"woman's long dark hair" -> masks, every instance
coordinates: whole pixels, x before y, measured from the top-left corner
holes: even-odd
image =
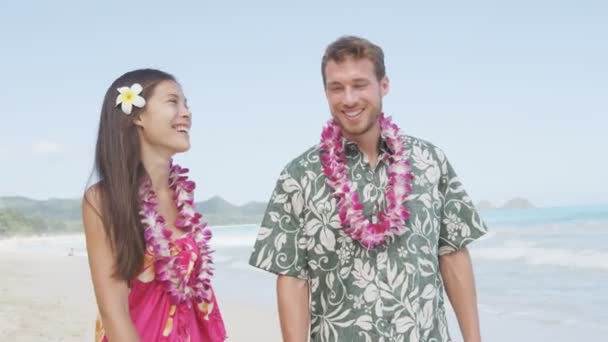
[[[100,181],[95,185],[100,205],[100,215],[106,234],[110,240],[115,257],[115,277],[130,281],[137,276],[143,265],[145,249],[145,243],[142,224],[139,215],[139,181],[146,173],[141,160],[141,151],[138,128],[133,121],[146,109],[133,107],[131,115],[126,115],[116,103],[116,99],[119,93],[117,88],[124,87],[130,87],[135,83],[139,83],[143,88],[141,95],[145,99],[149,99],[157,85],[163,81],[175,81],[174,76],[158,70],[150,69],[141,69],[126,73],[113,82],[106,93],[102,107],[95,153],[95,171]]]

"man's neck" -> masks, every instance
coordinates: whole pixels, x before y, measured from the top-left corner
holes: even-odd
[[[353,138],[345,135],[345,138],[348,140],[356,143],[359,149],[367,158],[372,169],[376,166],[379,154],[379,146],[381,131],[379,123],[373,126],[369,131],[363,134]]]

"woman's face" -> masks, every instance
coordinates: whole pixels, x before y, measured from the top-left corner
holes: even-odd
[[[135,120],[135,124],[140,128],[140,139],[143,149],[159,151],[159,153],[172,155],[189,150],[190,146],[190,140],[189,136],[192,120],[192,115],[188,107],[187,102],[180,85],[174,81],[169,80],[163,81],[156,85],[150,97],[146,99],[146,104],[140,116]]]

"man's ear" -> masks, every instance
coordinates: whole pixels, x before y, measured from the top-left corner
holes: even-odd
[[[390,88],[390,84],[388,76],[385,75],[381,80],[380,83],[381,92],[382,96],[384,96],[388,94]]]

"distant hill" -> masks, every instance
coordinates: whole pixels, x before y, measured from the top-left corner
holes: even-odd
[[[536,207],[528,200],[524,198],[518,197],[519,198],[514,198],[505,203],[502,207],[504,209],[528,209]]]
[[[487,201],[482,201],[476,204],[476,207],[480,210],[506,209],[530,209],[535,207],[530,201],[524,198],[520,197],[516,197],[508,201],[501,206],[494,206],[491,202]]]
[[[204,213],[207,212],[228,212],[233,211],[238,209],[238,207],[225,200],[219,196],[215,196],[206,201],[198,202],[195,204],[197,209],[198,210]]]
[[[496,209],[492,203],[488,201],[482,201],[476,204],[476,208],[479,210],[487,210]]]
[[[215,196],[206,201],[198,202],[195,204],[198,211],[202,213],[206,218],[210,225],[228,225],[239,224],[260,223],[266,207],[266,203],[256,202],[250,202],[242,206],[237,206],[229,202],[218,196]]]
[[[80,220],[80,200],[72,199],[51,199],[42,201],[30,199],[25,197],[0,197],[0,209],[9,208],[19,211],[30,216],[39,216],[48,219],[73,220]]]
[[[81,216],[81,206],[80,199],[60,199],[36,200],[23,197],[0,197],[0,237],[17,235],[50,234],[76,232],[82,231]],[[204,215],[210,225],[215,226],[222,225],[251,224],[260,223],[267,203],[251,202],[241,206],[234,205],[220,197],[216,196],[208,200],[195,203],[195,207]]]
[[[21,235],[36,235],[60,232],[69,232],[79,228],[70,221],[65,221],[50,219],[45,219],[38,216],[32,216],[26,215],[16,210],[9,208],[0,208],[0,237],[4,236]]]

